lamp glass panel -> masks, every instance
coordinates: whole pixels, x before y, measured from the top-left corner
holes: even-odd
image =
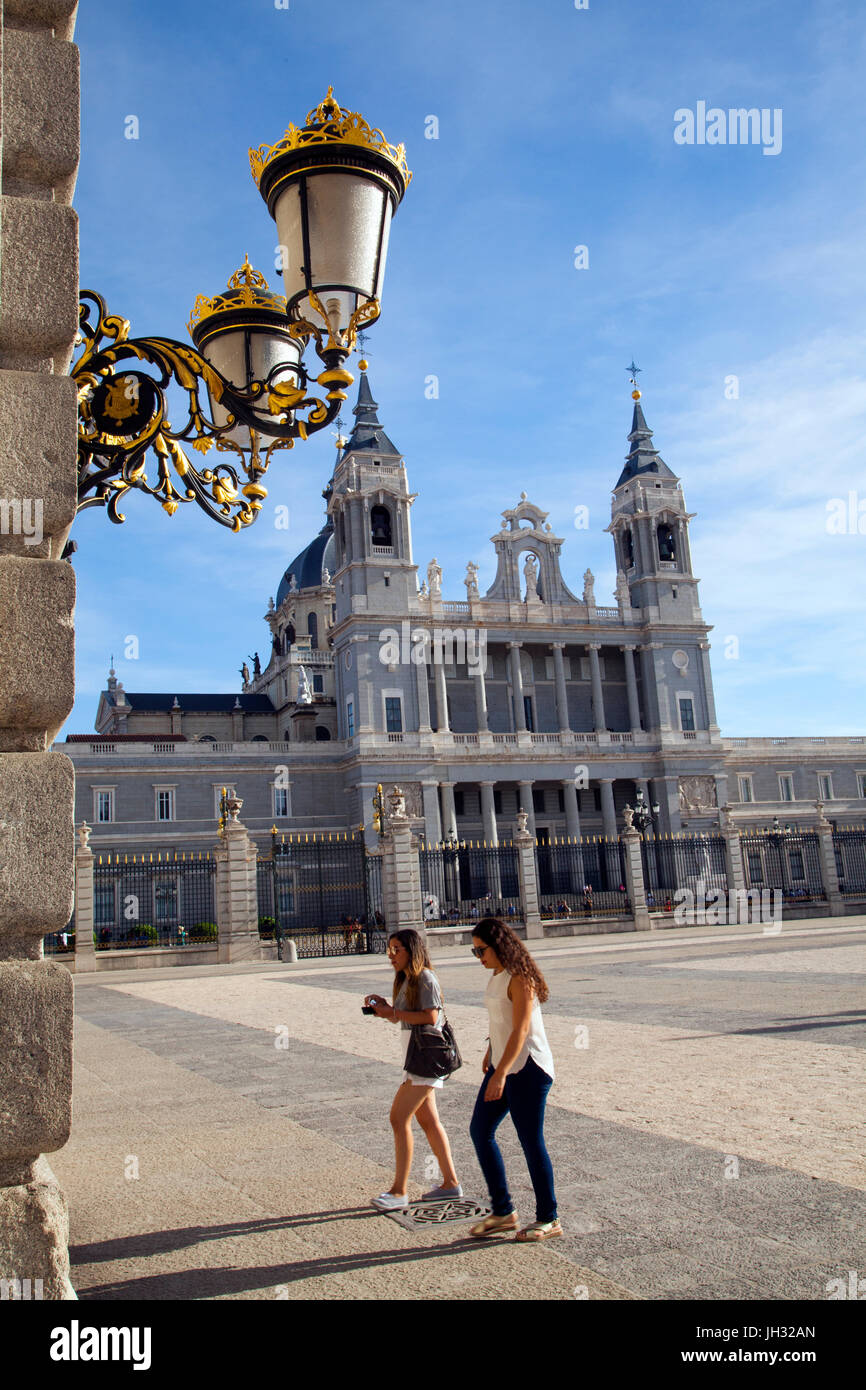
[[[277,334],[260,329],[251,333],[250,356],[254,380],[264,380],[272,369],[278,365],[285,366],[274,379],[280,381],[297,378],[301,355],[301,345]],[[216,336],[206,345],[203,354],[208,362],[234,385],[241,389],[248,387],[244,341],[246,334],[241,329]],[[243,448],[249,448],[249,428],[240,423],[228,433],[227,437]],[[228,417],[228,412],[211,397],[210,401],[213,421],[217,427],[223,427]],[[266,412],[266,403],[262,402],[262,409]]]

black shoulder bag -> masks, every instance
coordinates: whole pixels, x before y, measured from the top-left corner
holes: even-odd
[[[452,1028],[445,1017],[440,1031],[429,1025],[410,1025],[411,1035],[404,1065],[408,1073],[434,1080],[447,1077],[462,1066],[462,1060]]]

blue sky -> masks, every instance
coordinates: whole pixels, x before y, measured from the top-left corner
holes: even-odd
[[[576,592],[587,564],[595,573],[598,602],[614,601],[609,494],[622,466],[631,415],[627,363],[640,364],[645,413],[663,457],[683,482],[704,617],[709,624],[718,719],[726,736],[863,733],[865,533],[828,534],[827,502],[854,494],[866,514],[863,442],[866,409],[863,226],[866,157],[860,124],[866,17],[856,0],[792,7],[781,0],[623,2],[558,0],[443,0],[439,3],[241,0],[83,0],[75,33],[82,57],[82,157],[75,202],[81,221],[81,281],[132,322],[133,332],[185,338],[195,295],[217,293],[247,253],[276,289],[275,228],[248,171],[248,146],[274,141],[333,88],[337,100],[405,144],[414,179],[393,223],[382,316],[369,335],[370,378],[385,427],[405,456],[412,490],[414,555],[422,570],[434,553],[443,567],[445,597],[462,598],[466,561],[477,561],[482,592],[494,575],[492,535],[524,489],[564,539],[562,572]],[[66,732],[90,731],[112,651],[127,690],[238,690],[241,661],[270,647],[263,616],[285,566],[319,529],[335,449],[329,433],[274,457],[265,509],[254,527],[234,536],[188,505],[171,518],[147,495],[127,494],[122,527],[94,508],[78,517],[77,701]],[[706,106],[781,109],[782,151],[766,156],[758,145],[677,145],[674,112]],[[289,532],[273,525],[278,504],[289,504]],[[589,507],[589,530],[574,529],[576,506]],[[127,636],[139,638],[139,659],[123,659]],[[139,139],[125,139],[127,116],[138,116]],[[439,399],[424,397],[429,375],[439,377]],[[588,268],[575,268],[575,247],[588,247]],[[439,139],[424,138],[435,115]]]

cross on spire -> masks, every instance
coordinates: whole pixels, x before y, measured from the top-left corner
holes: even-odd
[[[641,370],[640,368],[635,365],[634,361],[626,368],[630,375],[630,382],[637,388],[637,377]]]

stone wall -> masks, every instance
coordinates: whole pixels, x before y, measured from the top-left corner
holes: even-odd
[[[0,221],[0,749],[0,1278],[42,1279],[44,1298],[74,1297],[68,1281],[66,1204],[43,1154],[61,1148],[68,1138],[71,1112],[72,982],[69,972],[42,956],[42,937],[65,926],[71,911],[73,883],[73,768],[66,756],[48,750],[73,703],[73,618],[76,580],[70,564],[61,558],[76,507],[76,392],[67,373],[77,328],[77,218],[70,205],[79,158],[78,51],[71,42],[76,0],[2,0],[2,121]]]

